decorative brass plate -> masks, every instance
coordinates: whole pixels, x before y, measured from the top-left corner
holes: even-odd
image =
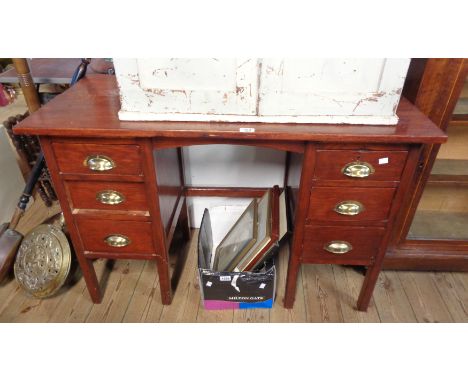
[[[56,226],[49,224],[42,224],[35,228],[25,236],[20,247],[15,261],[14,270],[15,278],[24,290],[35,297],[40,298],[48,297],[56,293],[65,282],[69,273],[71,264],[71,252],[68,240],[62,230]]]

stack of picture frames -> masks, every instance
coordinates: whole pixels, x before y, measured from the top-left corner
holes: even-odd
[[[250,272],[254,271],[260,267],[273,251],[273,249],[287,232],[287,224],[284,192],[280,194],[280,190],[277,185],[271,189],[268,189],[261,198],[254,198],[239,218],[218,245],[215,251],[212,262],[212,270],[220,272]]]

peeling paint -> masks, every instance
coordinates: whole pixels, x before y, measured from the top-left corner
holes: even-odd
[[[244,92],[245,88],[243,87],[236,86],[236,94],[238,95]]]
[[[357,102],[353,110],[353,112],[364,102],[378,102],[380,97],[382,97],[386,95],[386,92],[381,91],[381,92],[374,93],[372,96],[365,98],[362,99]]]
[[[244,65],[250,61],[250,59],[249,59],[245,61],[237,67],[239,69]]]
[[[382,60],[346,59],[230,59],[219,58],[199,59],[127,59],[117,64],[116,75],[121,93],[122,109],[129,113],[141,113],[151,119],[160,120],[158,113],[166,115],[162,118],[189,120],[204,120],[203,113],[209,115],[205,120],[213,120],[215,114],[219,120],[258,121],[272,121],[350,123],[357,121],[364,123],[369,120],[382,121],[395,121],[395,112],[402,89],[404,76],[409,59],[387,59],[385,66],[380,65]],[[168,114],[178,114],[173,118],[167,117]],[[212,70],[207,70],[207,65],[211,65]],[[189,82],[185,87],[184,78]]]

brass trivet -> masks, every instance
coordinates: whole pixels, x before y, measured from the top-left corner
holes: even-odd
[[[48,224],[42,224],[37,227],[27,234],[23,240],[17,255],[14,267],[15,278],[24,290],[35,297],[40,298],[48,297],[56,293],[65,282],[70,271],[71,259],[71,251],[67,238],[60,228],[54,225]]]

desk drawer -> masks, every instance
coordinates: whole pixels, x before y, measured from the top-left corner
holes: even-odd
[[[324,226],[305,226],[305,232],[303,250],[303,261],[306,262],[316,263],[360,265],[368,265],[372,263],[378,252],[379,248],[385,229],[374,227],[370,228],[362,227],[346,227]],[[329,248],[339,253],[332,253],[324,248],[329,246],[333,243],[335,245]]]
[[[85,251],[94,252],[131,253],[151,254],[155,252],[152,239],[151,222],[122,221],[94,219],[77,216],[76,221]]]
[[[65,186],[73,209],[90,209],[101,210],[124,211],[147,211],[148,207],[144,183],[122,182],[103,182],[89,181],[85,182],[79,181],[65,181]]]
[[[371,180],[397,181],[400,179],[406,160],[408,152],[406,150],[398,151],[380,151],[358,150],[317,150],[316,167],[315,166],[314,178],[318,180],[354,180],[358,181]]]
[[[138,145],[104,145],[87,143],[83,144],[79,143],[65,143],[57,142],[52,144],[58,166],[61,173],[74,174],[105,174],[128,175],[142,175],[140,148]]]
[[[307,223],[315,221],[357,221],[365,223],[371,221],[382,221],[387,219],[395,191],[395,188],[346,187],[315,187],[311,190],[308,218]]]

